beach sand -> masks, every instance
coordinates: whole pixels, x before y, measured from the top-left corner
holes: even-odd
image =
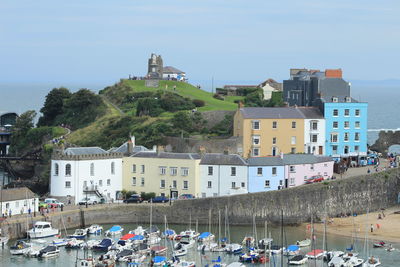
[[[400,214],[395,214],[395,212],[400,212],[400,205],[399,205],[383,211],[385,216],[383,219],[378,219],[379,212],[372,212],[368,214],[359,215],[354,217],[334,218],[328,219],[327,229],[327,233],[336,235],[353,237],[355,228],[357,238],[364,238],[366,229],[368,232],[368,239],[375,241],[383,241],[387,242],[400,243]],[[324,223],[317,223],[313,226],[317,233],[323,233],[324,229]],[[371,225],[372,223],[375,231],[371,232]],[[306,229],[308,224],[303,225]]]

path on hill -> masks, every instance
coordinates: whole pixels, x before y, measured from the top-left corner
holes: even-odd
[[[116,105],[112,102],[104,95],[100,95],[101,97],[104,101],[104,102],[116,110],[121,115],[125,115],[125,112],[123,111]]]

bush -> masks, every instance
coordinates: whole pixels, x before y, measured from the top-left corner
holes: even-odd
[[[224,98],[222,96],[216,93],[212,96],[215,98],[219,100],[222,100],[223,102]]]
[[[192,103],[197,107],[201,107],[205,106],[205,101],[199,99],[196,99],[192,100]]]
[[[143,200],[147,201],[151,199],[152,198],[156,197],[156,194],[153,192],[145,193],[147,192],[141,192],[141,196]]]

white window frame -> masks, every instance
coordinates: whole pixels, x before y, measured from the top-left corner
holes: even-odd
[[[360,129],[360,125],[361,125],[360,121],[355,121],[355,129]]]
[[[252,151],[252,156],[256,157],[260,155],[260,151],[259,153],[260,149],[258,148],[253,148]]]
[[[107,186],[111,186],[111,179],[107,179]]]
[[[273,121],[272,124],[272,129],[277,129],[278,127],[278,122],[277,121]]]
[[[297,140],[296,136],[291,136],[291,145],[296,145],[296,140],[297,142],[296,138]]]
[[[65,181],[65,188],[71,188],[71,181]],[[69,185],[70,186],[67,185],[68,183]]]
[[[349,129],[350,127],[350,121],[344,121],[344,129]]]
[[[260,145],[260,136],[258,135],[253,135],[252,138],[252,144],[255,145]]]
[[[170,167],[170,175],[172,176],[176,176],[178,172],[178,168],[176,167]]]
[[[172,183],[172,188],[177,188],[177,180],[173,180]]]
[[[167,167],[165,166],[159,166],[159,174],[162,175],[166,175],[167,169],[166,171]]]
[[[141,165],[141,174],[144,174],[145,172],[145,165]]]
[[[132,173],[136,173],[136,164],[133,164],[132,167]]]
[[[272,143],[274,146],[277,142],[277,137],[273,137],[272,139]]]
[[[232,189],[235,189],[236,187],[236,182],[231,182]]]
[[[258,176],[262,176],[263,174],[263,168],[261,167],[257,167],[257,174]]]
[[[260,130],[260,121],[258,120],[253,120],[252,123],[252,129],[255,130]],[[256,126],[257,124],[257,128]]]
[[[208,175],[211,176],[213,175],[213,166],[208,166]]]
[[[272,176],[276,176],[277,174],[277,167],[273,167],[272,166],[271,171]]]
[[[207,184],[207,188],[212,188],[212,181],[208,181]]]
[[[145,185],[145,178],[143,177],[141,177],[141,186],[144,187]]]
[[[355,115],[356,117],[360,117],[361,111],[360,109],[355,109]]]
[[[354,140],[355,142],[359,142],[360,140],[360,133],[359,132],[355,132],[354,136]]]
[[[349,142],[350,136],[349,132],[345,132],[344,134],[344,138],[343,136],[344,139],[343,139],[345,143],[346,142]]]
[[[181,176],[188,176],[189,174],[189,168],[187,167],[181,167]]]
[[[270,188],[270,180],[265,180],[264,183],[264,187],[266,188]]]
[[[296,129],[296,125],[297,127],[296,123],[297,125],[296,121],[292,121],[291,126],[292,129]]]
[[[330,138],[331,143],[338,143],[339,138],[339,134],[337,133],[331,133]]]
[[[132,186],[136,186],[137,182],[137,178],[136,177],[132,177]]]
[[[333,109],[332,114],[333,117],[338,117],[339,115],[339,110],[337,109]],[[336,116],[335,114],[336,112]]]
[[[160,188],[163,189],[166,187],[166,183],[165,179],[161,179],[160,182]]]
[[[292,173],[296,173],[296,169],[294,165],[290,165],[289,168],[289,172]]]
[[[185,180],[183,182],[183,190],[188,190],[189,188],[189,181]]]
[[[236,173],[236,167],[231,167],[231,176],[236,176],[237,171]]]

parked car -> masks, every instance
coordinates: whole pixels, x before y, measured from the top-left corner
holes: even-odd
[[[48,198],[44,200],[44,203],[46,203],[48,207],[53,208],[64,207],[64,203],[63,203],[56,199],[52,198]],[[40,205],[39,206],[40,208]]]
[[[138,194],[132,194],[131,196],[123,201],[125,203],[139,203],[143,202],[143,198]]]
[[[164,203],[169,202],[169,198],[168,198],[164,196],[157,196],[153,198],[150,201],[154,203]]]
[[[179,197],[179,199],[193,199],[196,197],[192,194],[181,194]]]
[[[79,202],[78,204],[81,205],[86,205],[86,203],[89,205],[94,205],[98,203],[99,203],[99,202],[98,198],[91,196],[86,198],[84,198],[80,201]]]
[[[324,177],[320,175],[315,175],[317,176],[312,176],[312,177],[305,180],[305,183],[308,184],[319,182],[320,182],[324,181]]]

